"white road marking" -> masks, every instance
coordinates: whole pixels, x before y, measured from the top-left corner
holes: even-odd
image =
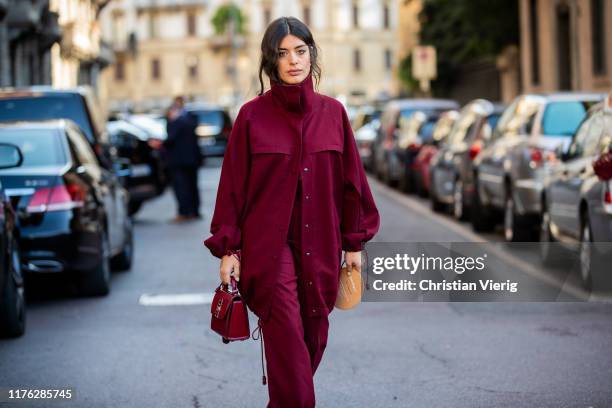
[[[214,294],[212,293],[185,293],[183,294],[143,294],[139,297],[138,304],[146,306],[165,306],[186,305],[190,305],[211,304]]]

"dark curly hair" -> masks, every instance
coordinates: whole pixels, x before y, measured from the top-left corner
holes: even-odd
[[[318,63],[318,49],[314,41],[313,36],[310,30],[305,24],[295,17],[281,17],[271,22],[265,32],[261,44],[261,57],[259,71],[260,90],[259,95],[263,94],[264,90],[264,86],[262,76],[263,72],[271,79],[277,82],[282,82],[278,77],[277,67],[278,55],[278,49],[284,37],[290,34],[301,39],[309,47],[311,67],[311,73],[316,81],[318,87],[321,75],[321,69]]]

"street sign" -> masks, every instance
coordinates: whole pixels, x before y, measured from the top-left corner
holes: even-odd
[[[436,49],[432,46],[415,46],[412,51],[412,74],[415,79],[422,80],[428,80],[435,79],[437,75]]]

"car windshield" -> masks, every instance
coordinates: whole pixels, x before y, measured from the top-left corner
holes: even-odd
[[[4,122],[15,121],[28,121],[58,119],[69,119],[75,122],[83,131],[87,135],[88,140],[93,141],[93,134],[85,111],[82,103],[78,100],[79,96],[67,95],[46,95],[44,96],[21,97],[7,98],[0,98],[0,121]]]
[[[562,102],[553,102],[548,104],[545,110],[542,122],[542,134],[545,136],[570,136],[574,135],[592,103],[581,101],[564,101]]]
[[[59,133],[53,129],[30,129],[8,128],[0,128],[0,142],[12,144],[19,147],[23,156],[23,162],[20,168],[27,167],[43,167],[60,165],[66,163],[66,158],[61,148]]]
[[[223,115],[221,111],[215,110],[198,110],[194,112],[198,118],[199,123],[201,124],[218,127],[219,128],[223,127]]]

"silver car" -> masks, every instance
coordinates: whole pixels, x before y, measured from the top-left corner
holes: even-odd
[[[537,238],[540,221],[543,181],[549,164],[557,160],[555,150],[560,146],[566,149],[574,133],[586,115],[589,108],[604,98],[603,94],[573,93],[557,93],[548,95],[529,94],[521,95],[515,99],[501,117],[493,135],[493,141],[475,160],[476,200],[479,207],[481,228],[488,229],[494,227],[499,215],[503,215],[504,236],[507,241],[527,241]]]
[[[542,197],[542,220],[540,232],[542,260],[546,263],[554,263],[564,259],[561,252],[565,248],[579,250],[580,256],[579,264],[582,281],[586,288],[601,286],[597,284],[612,277],[608,266],[603,270],[597,270],[596,266],[601,266],[602,255],[609,255],[612,244],[612,181],[599,179],[593,168],[593,161],[601,154],[607,153],[612,145],[612,102],[608,108],[603,102],[590,109],[587,119],[582,123],[566,151],[560,154],[561,160],[558,164],[551,166],[549,174],[545,180],[545,188]],[[551,244],[556,241],[562,244]]]
[[[411,164],[406,162],[407,151],[398,146],[398,142],[400,135],[400,123],[402,118],[407,118],[417,111],[442,113],[440,112],[458,108],[458,103],[452,100],[438,99],[400,99],[391,101],[386,104],[381,117],[381,125],[375,142],[373,145],[373,168],[376,175],[387,184],[392,185],[397,185],[407,166]],[[414,157],[413,155],[409,155],[411,161]]]
[[[431,185],[430,195],[433,211],[439,211],[450,205],[454,216],[459,220],[466,219],[470,212],[474,189],[473,176],[473,162],[482,149],[487,145],[498,120],[502,113],[504,106],[482,99],[477,99],[467,104],[462,110],[447,139],[447,143],[443,146],[432,160],[430,169]]]

